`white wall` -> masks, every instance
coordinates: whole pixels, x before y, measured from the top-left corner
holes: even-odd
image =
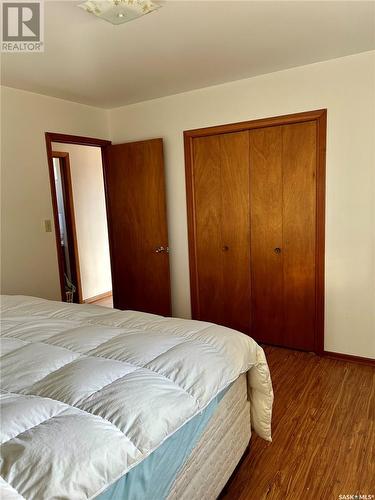
[[[60,300],[60,293],[56,250],[55,233],[44,233],[44,218],[53,220],[53,216],[44,133],[48,131],[108,139],[108,111],[14,89],[1,87],[2,162],[1,211],[1,249],[2,293],[17,294],[25,294]]]
[[[322,108],[328,108],[326,252],[326,320],[325,350],[375,358],[375,230],[374,226],[375,114],[375,52],[369,52],[261,76],[115,109],[110,111],[111,138],[115,143],[157,137],[164,137],[171,262],[173,310],[176,316],[190,317],[190,311],[185,185],[184,175],[183,130]]]
[[[52,143],[53,151],[60,151],[69,153],[72,186],[78,249],[83,299],[88,299],[112,290],[109,248],[102,163],[101,148],[60,143]]]

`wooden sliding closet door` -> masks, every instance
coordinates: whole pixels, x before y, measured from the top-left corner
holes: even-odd
[[[220,153],[220,142],[218,136],[195,138],[193,147],[194,165],[194,188],[195,210],[198,216],[195,220],[196,248],[196,276],[197,304],[192,304],[194,318],[221,324],[223,316],[222,311],[223,299],[223,285],[221,227],[221,176]]]
[[[250,330],[250,253],[249,170],[249,139],[247,131],[199,138],[194,139],[192,152],[194,165],[193,188],[194,192],[194,210],[197,216],[194,221],[196,247],[195,258],[195,271],[192,277],[192,284],[196,289],[196,301],[192,304],[194,317],[201,320],[210,321],[247,332]]]
[[[306,350],[314,350],[315,322],[315,277],[316,213],[316,140],[317,134],[315,122],[306,122],[282,127],[283,139],[283,251],[284,295],[284,324],[283,345]]]
[[[313,121],[289,125],[250,130],[251,245],[252,293],[252,335],[259,341],[307,350],[314,350],[315,340],[315,244],[316,222],[316,123]]]
[[[224,316],[222,324],[244,332],[250,332],[250,324],[251,318],[249,306],[251,295],[250,260],[250,218],[249,185],[249,137],[247,132],[220,135],[221,151],[221,161],[222,221],[221,225],[222,239],[223,289],[224,298],[222,311]]]
[[[323,338],[324,320],[324,216],[326,109],[184,132],[185,140],[192,314],[193,318],[225,325],[249,334],[259,342],[320,353],[324,350]]]
[[[250,162],[251,166],[250,177],[251,223],[251,263],[252,285],[252,335],[259,339],[271,343],[278,343],[283,326],[283,271],[281,263],[283,258],[281,253],[283,224],[282,213],[283,200],[281,187],[283,182],[282,163],[282,134],[281,127],[271,127],[250,130]]]

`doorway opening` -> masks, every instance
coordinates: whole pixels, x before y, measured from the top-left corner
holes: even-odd
[[[82,143],[82,138],[75,138],[46,133],[54,214],[55,229],[60,277],[61,297],[64,302],[89,303],[113,308],[111,265],[108,236],[108,230],[102,156],[102,147],[110,142],[92,139],[95,144]]]
[[[111,141],[46,132],[45,136],[53,206],[55,231],[62,301],[69,301],[91,303],[123,310],[128,309],[166,316],[171,316],[171,304],[169,258],[163,148],[163,140],[158,138],[112,145]],[[69,174],[65,174],[64,167],[70,164],[70,195],[69,190]],[[86,165],[89,152],[96,157]],[[101,276],[101,288],[97,285]],[[87,289],[94,283],[96,288]]]

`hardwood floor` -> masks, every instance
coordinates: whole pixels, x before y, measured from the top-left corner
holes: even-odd
[[[259,500],[266,499],[321,500],[340,499],[339,495],[375,495],[375,370],[370,366],[319,357],[313,354],[272,347],[265,348],[271,372],[275,396],[273,419],[273,442],[269,444],[253,435],[249,452],[231,478],[220,498],[227,500]]]
[[[96,301],[92,302],[92,304],[97,305],[103,306],[104,307],[113,308],[113,298],[114,297],[110,296],[100,299],[99,299]]]

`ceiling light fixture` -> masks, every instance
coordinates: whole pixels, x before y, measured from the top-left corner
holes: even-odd
[[[149,0],[106,0],[102,1],[88,0],[83,3],[78,5],[79,7],[96,16],[115,25],[121,24],[135,19],[156,10],[160,8],[158,4]]]

